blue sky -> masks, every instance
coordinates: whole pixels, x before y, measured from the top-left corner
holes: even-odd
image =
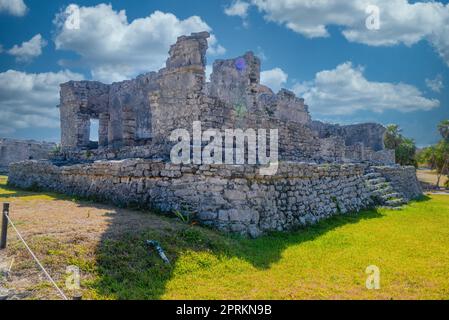
[[[362,6],[365,1],[349,1],[336,7],[331,0],[323,1],[324,5],[306,6],[305,1],[267,0],[230,1],[212,0],[177,1],[173,0],[83,1],[0,0],[0,136],[55,141],[59,140],[57,99],[58,83],[73,79],[92,79],[110,82],[132,77],[138,73],[158,69],[164,62],[169,45],[179,34],[206,28],[214,35],[208,60],[210,66],[214,59],[235,57],[251,50],[262,58],[263,83],[277,89],[285,87],[306,98],[313,118],[340,123],[368,122],[397,123],[402,127],[405,135],[414,138],[419,146],[435,143],[439,138],[436,128],[438,122],[449,117],[449,8],[446,2],[423,2],[399,0],[372,0],[380,9],[380,30],[366,30],[365,21],[369,15]],[[79,30],[68,30],[56,22],[68,17],[57,14],[65,11],[70,4],[76,4],[81,16]],[[403,18],[404,13],[409,12],[409,17]]]

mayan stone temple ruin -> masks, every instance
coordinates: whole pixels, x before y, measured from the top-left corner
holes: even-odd
[[[361,124],[345,126],[333,125],[312,121],[303,99],[284,89],[277,93],[260,84],[260,60],[250,52],[235,59],[215,61],[210,83],[206,81],[206,55],[209,33],[204,32],[180,37],[171,48],[165,68],[139,76],[135,79],[109,85],[92,81],[72,81],[61,85],[60,115],[62,132],[60,153],[45,161],[32,160],[11,164],[8,184],[24,188],[36,187],[123,205],[137,206],[165,213],[179,212],[190,215],[203,224],[227,232],[240,233],[254,237],[271,230],[286,230],[299,226],[309,225],[333,215],[349,213],[377,205],[394,207],[399,206],[422,194],[414,168],[394,165],[394,151],[384,149],[383,137],[386,129],[379,124]],[[278,129],[278,161],[277,173],[270,175],[260,173],[262,165],[236,164],[174,164],[171,160],[171,150],[176,143],[169,138],[175,129],[186,129],[191,133],[195,122],[200,122],[204,131],[211,128],[223,131],[227,129]],[[90,141],[91,119],[99,122],[98,142]]]

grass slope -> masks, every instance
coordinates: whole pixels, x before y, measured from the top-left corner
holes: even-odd
[[[433,196],[414,202],[401,211],[379,210],[364,211],[360,214],[336,217],[309,228],[288,233],[275,233],[253,240],[225,235],[203,228],[184,224],[173,218],[163,217],[146,212],[139,212],[68,199],[54,194],[26,192],[11,189],[5,186],[5,179],[0,180],[0,201],[10,201],[16,209],[14,213],[30,244],[61,284],[65,284],[65,266],[74,264],[81,268],[83,296],[88,299],[427,299],[449,299],[449,257],[449,196]],[[23,275],[35,267],[18,241],[14,238],[9,242],[8,257],[17,259],[14,272]],[[380,267],[380,290],[367,290],[365,284],[367,277],[365,270],[370,264]],[[164,265],[154,251],[148,249],[144,243],[146,239],[155,239],[161,243],[172,262],[171,266]],[[41,281],[37,281],[24,288],[32,292],[30,298],[55,297],[48,285]],[[60,218],[53,216],[52,209],[71,208],[58,213]],[[71,217],[62,227],[53,221]],[[65,228],[78,229],[73,237]],[[44,225],[50,214],[53,222]]]

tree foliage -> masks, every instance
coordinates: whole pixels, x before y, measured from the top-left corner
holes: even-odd
[[[395,150],[396,156],[396,163],[403,165],[412,165],[416,167],[417,163],[415,158],[416,150],[415,140],[407,138],[402,135],[401,130],[399,126],[394,124],[386,126],[386,131],[384,141],[386,148]]]
[[[438,125],[438,129],[442,137],[445,141],[449,141],[449,120],[444,120]]]
[[[392,124],[391,124],[386,127],[385,139],[384,140],[385,146],[387,149],[391,149],[395,150],[401,143],[403,138],[401,132],[401,130],[398,125]]]
[[[438,126],[438,130],[442,136],[442,140],[435,145],[425,148],[419,153],[418,158],[418,162],[429,165],[432,169],[436,170],[438,174],[437,185],[438,187],[442,175],[449,174],[449,120],[443,120]]]
[[[417,163],[415,157],[416,151],[416,147],[415,143],[413,139],[405,138],[403,138],[403,139],[396,149],[396,162],[402,165],[410,165],[417,166]]]
[[[448,173],[448,168],[444,168],[445,162],[449,161],[449,143],[444,140],[442,140],[435,145],[430,146],[422,149],[417,156],[418,162],[422,164],[427,165],[432,169],[437,171],[439,173]]]

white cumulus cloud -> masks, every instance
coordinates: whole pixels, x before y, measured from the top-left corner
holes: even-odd
[[[370,81],[365,78],[363,68],[359,67],[354,67],[349,61],[336,67],[335,69],[322,71],[316,74],[314,80],[294,86],[293,91],[299,95],[303,96],[310,107],[310,111],[315,114],[324,115],[343,115],[352,114],[358,111],[369,111],[381,113],[387,110],[396,110],[402,112],[408,112],[422,110],[426,111],[439,107],[439,100],[426,98],[418,88],[408,84]]]
[[[250,4],[246,2],[238,0],[234,1],[233,1],[231,5],[227,7],[226,7],[224,11],[226,15],[231,16],[237,16],[242,18],[246,18],[247,14]]]
[[[434,92],[438,93],[442,92],[441,91],[444,87],[443,78],[441,74],[439,74],[433,79],[425,79],[426,86],[431,90]]]
[[[7,53],[15,57],[17,61],[22,62],[28,62],[42,54],[42,48],[46,46],[48,42],[40,35],[42,34],[38,34],[28,41],[23,42],[21,45],[14,45]]]
[[[28,10],[27,7],[23,1],[24,0],[0,0],[0,12],[4,12],[11,15],[16,16],[24,16]]]
[[[261,84],[265,85],[271,89],[275,92],[277,92],[281,89],[283,85],[285,85],[288,79],[288,74],[283,71],[283,70],[279,68],[275,68],[270,70],[264,71],[261,72],[261,76],[260,80]]]
[[[125,10],[115,11],[111,5],[101,4],[95,6],[87,7],[71,5],[73,14],[79,14],[79,28],[69,28],[64,21],[74,18],[64,13],[58,14],[55,21],[57,27],[55,39],[56,49],[75,51],[81,56],[81,62],[89,67],[93,78],[108,83],[131,78],[140,73],[156,70],[162,67],[167,58],[170,45],[176,42],[178,36],[187,35],[193,32],[212,31],[208,24],[197,16],[192,16],[183,20],[178,18],[174,14],[157,11],[146,17],[135,19],[129,23]],[[222,54],[226,51],[218,42],[213,33],[209,41],[209,54]]]
[[[435,1],[426,1],[410,3],[406,0],[321,0],[317,1],[303,0],[254,0],[250,2],[263,12],[266,20],[276,22],[298,33],[310,38],[329,36],[328,26],[339,26],[347,40],[372,46],[390,46],[400,44],[410,46],[422,40],[426,40],[433,46],[449,66],[449,4],[445,4]],[[366,23],[367,19],[373,12],[367,13],[367,7],[373,5],[379,8],[379,30],[373,30],[367,27]]]
[[[39,73],[35,74],[11,70],[0,73],[0,134],[11,133],[18,129],[39,127],[42,128],[59,128],[59,111],[56,107],[59,103],[59,85],[70,80],[82,80],[84,76],[66,70],[57,72]]]

